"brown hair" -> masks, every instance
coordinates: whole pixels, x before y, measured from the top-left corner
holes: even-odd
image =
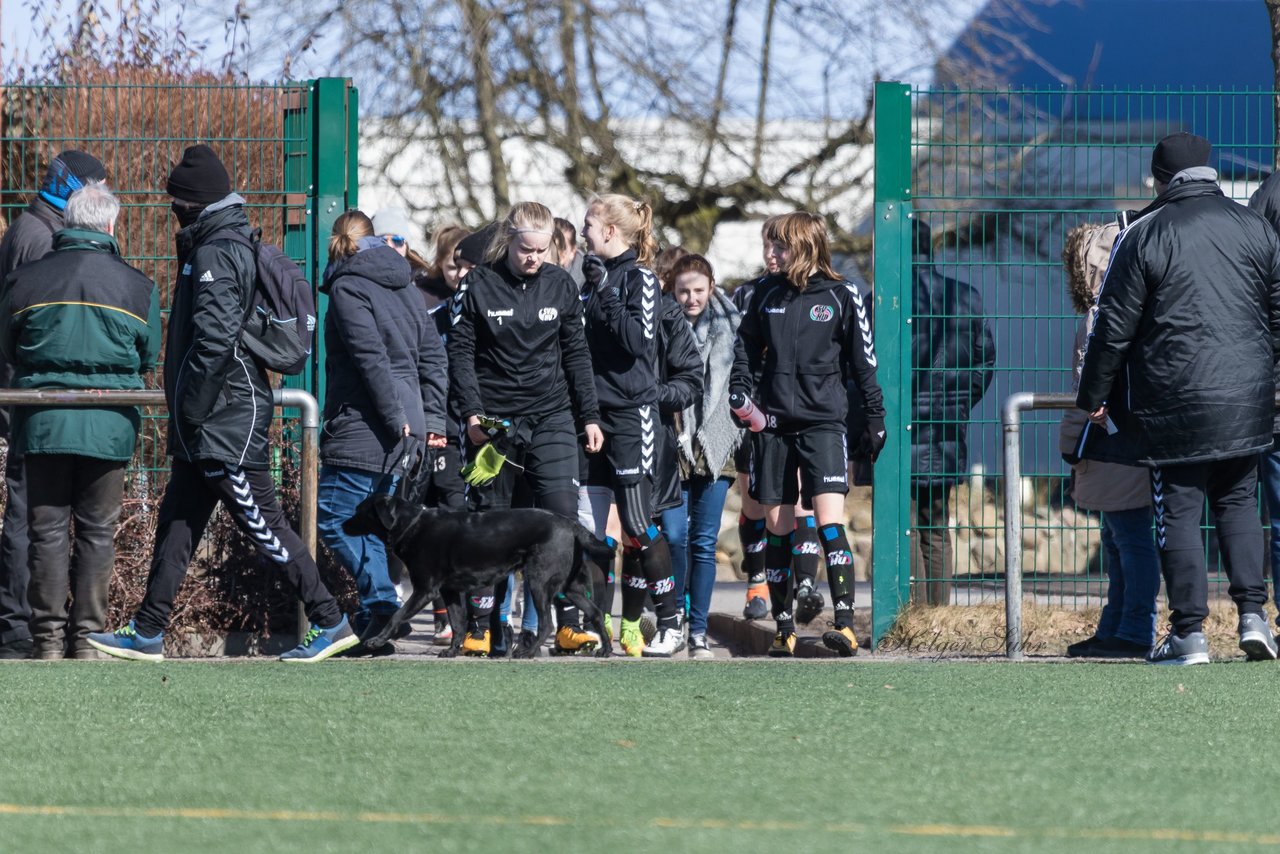
[[[761,235],[765,241],[777,241],[790,249],[792,256],[790,266],[783,272],[794,287],[802,291],[806,288],[810,277],[816,273],[834,281],[843,281],[843,277],[833,269],[825,224],[821,217],[804,210],[770,217],[764,224]]]
[[[658,245],[653,235],[653,218],[651,206],[646,203],[621,194],[606,194],[593,197],[588,206],[588,210],[595,212],[602,221],[619,229],[627,243],[636,252],[638,264],[651,267],[658,252]]]
[[[445,261],[452,259],[458,244],[469,234],[467,229],[457,224],[449,224],[438,229],[435,235],[435,240],[433,260],[428,267],[428,275],[434,278],[439,278],[443,276],[442,269]]]
[[[547,207],[537,202],[519,202],[514,205],[498,229],[485,255],[486,261],[495,262],[503,258],[506,254],[513,237],[525,231],[542,232],[553,238],[554,230],[554,217]]]
[[[368,216],[359,210],[350,210],[342,214],[335,220],[328,245],[329,262],[331,262],[354,255],[358,250],[358,243],[361,238],[375,235],[372,222]]]
[[[663,293],[669,293],[674,285],[674,276],[672,272],[673,266],[681,259],[690,255],[682,246],[673,246],[662,250],[655,258],[653,264],[653,270],[662,284]]]
[[[716,282],[715,276],[710,262],[703,255],[686,253],[675,261],[667,272],[668,289],[674,289],[676,279],[683,274],[691,272],[699,273],[707,278],[714,289]]]

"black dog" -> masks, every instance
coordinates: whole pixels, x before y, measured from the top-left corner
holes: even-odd
[[[551,600],[562,592],[602,639],[596,656],[611,656],[611,644],[604,630],[603,614],[585,594],[584,553],[605,565],[613,560],[614,550],[575,521],[544,510],[532,509],[493,510],[481,513],[429,510],[392,495],[378,494],[364,500],[342,527],[349,536],[377,536],[404,562],[414,590],[380,634],[364,642],[372,650],[387,643],[399,627],[444,592],[448,605],[448,617],[454,638],[452,646],[440,655],[457,655],[465,632],[465,593],[494,584],[515,569],[520,569],[529,585],[538,620],[538,633],[525,632],[511,655],[517,659],[534,656],[551,630]]]

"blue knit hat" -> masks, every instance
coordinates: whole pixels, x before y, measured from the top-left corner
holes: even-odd
[[[106,179],[106,172],[101,162],[93,156],[78,150],[68,150],[62,152],[53,159],[40,186],[38,196],[59,210],[63,210],[70,195],[91,181],[101,181]]]

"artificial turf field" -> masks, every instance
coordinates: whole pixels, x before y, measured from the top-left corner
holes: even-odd
[[[1280,668],[1233,662],[1181,669],[1137,665],[886,662],[337,662],[311,666],[274,663],[11,663],[1,666],[0,850],[137,852],[698,851],[1038,852],[1243,851],[1280,847],[1275,802],[1280,780],[1274,757]]]

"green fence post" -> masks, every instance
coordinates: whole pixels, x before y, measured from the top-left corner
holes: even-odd
[[[285,196],[282,211],[284,240],[282,248],[291,258],[298,259],[305,274],[312,283],[314,298],[319,276],[314,249],[311,197],[314,189],[312,178],[311,95],[309,84],[296,84],[286,93],[283,130],[284,142],[283,163]],[[301,376],[284,378],[284,386],[304,389],[316,395],[316,379],[318,372],[318,350],[314,349],[312,355]]]
[[[358,97],[355,89],[348,78],[321,78],[311,82],[311,145],[312,185],[309,211],[312,233],[312,255],[316,260],[315,281],[322,273],[327,255],[327,242],[335,220],[348,209],[355,206],[357,199],[357,180],[354,173],[357,139],[354,128],[358,120]],[[323,368],[324,359],[323,336],[318,334],[314,351],[315,362],[318,368],[312,393],[323,402],[325,380]],[[322,293],[317,300],[318,333],[323,329],[323,320],[327,306],[327,298]]]
[[[911,237],[910,226],[912,97],[909,85],[882,81],[876,84],[874,106],[875,136],[874,315],[879,381],[883,389],[887,418],[888,442],[874,469],[872,620],[872,649],[889,630],[910,595],[909,485],[910,479],[910,387]]]

